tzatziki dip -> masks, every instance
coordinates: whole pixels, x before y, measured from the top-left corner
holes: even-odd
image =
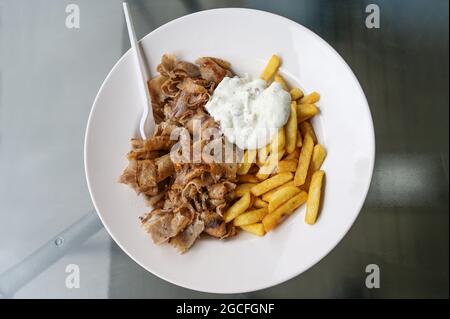
[[[259,79],[251,80],[247,77],[240,78],[236,76],[232,78],[226,77],[220,82],[210,99],[204,107],[215,120],[219,122],[223,133],[229,142],[236,144],[241,149],[255,149],[260,148],[268,144],[279,128],[283,127],[289,118],[291,98],[289,93],[283,89],[279,83],[275,82],[271,83],[268,87],[266,81]]]

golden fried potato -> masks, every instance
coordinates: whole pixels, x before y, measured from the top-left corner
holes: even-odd
[[[325,175],[325,171],[319,170],[314,173],[312,177],[308,196],[306,213],[305,218],[305,222],[311,225],[315,223],[317,219],[318,214],[321,200],[322,187],[323,181]]]
[[[247,192],[226,211],[223,216],[225,222],[227,223],[231,221],[238,216],[244,212],[250,207],[251,201],[251,197],[250,193]]]
[[[242,175],[247,174],[253,162],[255,162],[256,154],[257,154],[257,150],[246,150],[244,153],[243,160],[238,169],[237,173],[238,175]]]
[[[294,88],[290,90],[291,100],[294,101],[295,101],[303,97],[304,93],[303,92],[300,88]]]
[[[311,178],[314,172],[318,171],[323,163],[327,154],[326,149],[320,144],[316,144],[314,147],[312,156],[310,166],[308,170],[308,174],[305,182],[302,188],[306,190],[307,189],[308,189],[310,184]]]
[[[255,200],[253,204],[253,207],[258,208],[268,207],[268,203],[261,199],[262,198],[256,197],[255,196]]]
[[[275,192],[271,195],[268,207],[269,213],[271,213],[285,202],[287,201],[295,195],[301,192],[301,189],[297,187],[293,186],[285,186]]]
[[[277,208],[274,212],[268,214],[263,218],[262,222],[264,226],[265,231],[267,232],[275,228],[282,218],[283,216],[292,214],[294,210],[303,204],[307,200],[308,196],[306,192],[302,191],[296,195]]]
[[[288,186],[295,186],[294,183],[294,181],[290,181],[288,182],[283,184],[267,192],[262,195],[262,199],[267,202],[269,202],[272,194],[274,193],[283,187]]]
[[[304,138],[303,145],[300,154],[297,169],[295,174],[294,181],[295,186],[299,186],[303,185],[306,179],[310,163],[314,145],[312,138],[308,133]]]
[[[271,145],[270,143],[265,146],[258,149],[257,154],[257,165],[260,167],[264,165],[268,159],[270,153],[270,149]]]
[[[280,160],[286,151],[282,150],[281,152],[276,153],[271,153],[265,165],[261,166],[256,176],[258,179],[263,180],[267,179],[276,169]]]
[[[280,173],[271,177],[264,181],[256,185],[251,188],[251,193],[256,196],[258,196],[267,192],[287,182],[293,178],[293,174],[290,172],[283,172],[285,173]]]
[[[315,104],[297,104],[297,121],[300,123],[309,119],[319,113],[319,110]]]
[[[270,152],[273,153],[279,153],[284,150],[285,145],[286,143],[286,139],[284,127],[283,127],[279,129],[277,134],[275,135],[270,144]]]
[[[257,223],[253,224],[240,226],[240,228],[246,231],[254,234],[258,236],[264,236],[265,234],[264,227],[262,223]]]
[[[242,197],[245,193],[250,192],[250,190],[254,185],[255,187],[256,183],[245,183],[237,185],[237,186],[234,191],[236,196],[238,197]]]
[[[287,153],[291,153],[295,150],[297,142],[296,140],[297,138],[298,133],[297,126],[297,106],[295,102],[292,102],[290,108],[291,106],[291,112],[288,121],[285,126],[286,145],[285,145]]]
[[[268,212],[268,208],[264,207],[259,209],[247,211],[237,217],[233,220],[233,224],[236,226],[240,226],[252,224],[256,223],[261,221]]]
[[[297,167],[298,161],[297,159],[283,159],[285,160],[281,160],[276,167],[276,168],[275,172],[279,173],[284,172],[295,172]]]
[[[238,181],[241,183],[259,183],[260,181],[256,176],[248,174],[244,174],[246,175],[239,175],[238,177]]]
[[[301,134],[303,137],[303,138],[308,134],[312,137],[314,144],[317,144],[318,141],[316,135],[312,126],[310,122],[308,121],[304,121],[299,124],[300,128]]]
[[[301,147],[303,143],[302,142],[302,136],[299,130],[297,132],[297,138],[296,147],[299,148]]]
[[[300,150],[298,147],[291,153],[287,154],[284,158],[284,160],[288,160],[293,159],[299,160],[298,159],[300,153]]]
[[[299,101],[300,104],[312,104],[318,102],[320,99],[320,94],[316,92],[313,92],[301,98]]]
[[[281,62],[280,58],[276,55],[272,55],[265,68],[262,73],[261,72],[260,78],[266,81],[270,81],[274,76],[277,72]]]

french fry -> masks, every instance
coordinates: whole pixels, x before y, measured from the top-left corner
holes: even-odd
[[[298,147],[291,153],[290,153],[284,157],[284,160],[295,159],[297,160],[299,156],[300,152],[300,149]]]
[[[278,190],[272,194],[269,203],[268,208],[268,212],[271,213],[285,202],[287,201],[295,195],[301,192],[301,189],[297,187],[293,186],[287,186]]]
[[[298,132],[297,127],[297,106],[295,102],[292,102],[290,106],[291,110],[290,116],[285,126],[286,145],[286,150],[289,154],[290,153],[294,151],[296,147],[296,141]]]
[[[283,149],[281,152],[279,152],[271,153],[265,165],[260,167],[260,168],[256,176],[258,179],[263,180],[267,179],[276,169],[279,162],[285,152]]]
[[[254,234],[258,236],[264,236],[265,234],[265,232],[264,227],[262,223],[257,223],[253,224],[240,226],[240,228],[246,231]]]
[[[299,124],[301,133],[302,136],[305,137],[305,135],[309,134],[312,138],[314,142],[314,144],[317,144],[317,138],[313,128],[310,122],[308,121],[304,121]]]
[[[266,161],[267,161],[270,151],[271,144],[270,143],[265,146],[258,149],[257,154],[257,165],[259,166],[263,166]]]
[[[242,183],[244,184],[239,184],[235,189],[234,191],[236,196],[238,197],[242,197],[245,193],[250,192],[250,189],[255,185],[257,184],[253,183]]]
[[[288,91],[288,87],[286,82],[284,78],[278,73],[276,73],[274,77],[274,81],[279,83],[282,87],[284,90]]]
[[[303,145],[300,154],[297,168],[294,179],[294,185],[299,186],[303,185],[306,179],[307,174],[310,163],[313,150],[314,144],[312,137],[307,133],[303,141]],[[253,190],[255,188],[252,188],[252,192]]]
[[[223,216],[225,222],[227,223],[231,221],[238,216],[247,210],[251,203],[251,197],[250,193],[247,192],[226,211]]]
[[[269,174],[265,173],[262,173],[258,172],[255,176],[261,181],[263,181],[270,177],[270,172]],[[260,167],[262,168],[265,166]]]
[[[311,178],[314,172],[318,171],[323,163],[327,154],[326,149],[320,144],[316,144],[313,149],[313,151],[310,166],[308,170],[308,173],[307,178],[303,186],[301,187],[304,189],[308,189],[311,181]]]
[[[305,218],[305,222],[311,225],[316,222],[319,210],[321,198],[323,180],[325,175],[325,172],[321,170],[317,170],[313,175],[311,180],[311,184],[309,189],[309,193],[307,201],[307,205]]]
[[[290,181],[286,183],[279,186],[278,187],[271,190],[267,192],[262,195],[262,199],[267,202],[269,202],[272,194],[279,190],[280,189],[286,186],[295,186],[294,183],[294,181]]]
[[[268,208],[264,207],[259,209],[247,211],[235,218],[233,221],[234,226],[240,226],[252,224],[256,223],[261,221],[268,212]]]
[[[302,145],[302,133],[301,135],[300,130],[298,130],[297,133],[297,141],[296,143],[297,149],[301,147]]]
[[[297,159],[284,159],[286,160],[281,160],[276,167],[275,173],[289,172],[295,172],[297,167],[298,161]]]
[[[304,93],[303,92],[300,88],[294,88],[290,90],[291,100],[294,101],[295,101],[303,97]]]
[[[244,152],[243,161],[240,165],[237,172],[238,175],[242,175],[247,174],[253,162],[255,161],[257,150],[247,150]]]
[[[276,55],[272,55],[265,68],[262,73],[261,72],[260,78],[266,81],[268,81],[272,79],[275,74],[276,74],[281,63],[280,58]]]
[[[320,94],[316,92],[313,92],[307,95],[302,97],[299,101],[300,104],[312,104],[318,102],[320,99]]]
[[[247,209],[253,206],[255,201],[257,197],[252,195],[250,192],[250,204],[249,204]]]
[[[260,168],[270,166],[275,167],[284,155],[285,154],[285,150],[282,150],[278,152],[272,152],[267,159],[266,163]]]
[[[311,169],[313,173],[318,170],[319,170],[325,159],[327,154],[327,152],[323,145],[317,143],[314,147],[313,152],[310,168]]]
[[[281,152],[284,148],[286,143],[286,139],[284,127],[283,127],[279,129],[277,133],[272,140],[270,144],[270,152],[273,153],[277,153]]]
[[[306,192],[302,191],[294,196],[276,209],[274,212],[268,214],[263,218],[262,223],[266,232],[270,231],[277,226],[283,216],[292,214],[294,210],[303,204],[307,200],[308,196]]]
[[[293,174],[290,172],[283,172],[285,173],[280,173],[271,177],[264,181],[256,185],[251,188],[251,193],[256,196],[258,196],[287,182],[293,178]]]
[[[260,182],[260,180],[254,175],[247,174],[243,175],[239,175],[238,177],[238,181],[241,183],[256,183],[256,184]]]
[[[304,121],[309,119],[319,113],[319,110],[315,104],[298,104],[297,107],[297,121],[300,123]]]
[[[253,207],[258,208],[268,207],[268,203],[261,199],[262,198],[256,197],[254,203],[253,202]]]

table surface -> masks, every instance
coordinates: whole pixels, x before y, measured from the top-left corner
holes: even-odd
[[[41,273],[25,280],[7,297],[26,298],[221,298],[360,298],[449,297],[449,173],[448,168],[449,156],[449,77],[448,73],[449,1],[286,1],[205,1],[186,0],[158,1],[135,1],[129,0],[139,38],[166,22],[191,12],[219,7],[249,7],[277,13],[300,23],[320,35],[340,53],[356,74],[368,98],[375,126],[377,155],[374,174],[368,197],[359,217],[350,231],[336,248],[314,267],[292,280],[268,289],[242,295],[212,295],[181,288],[166,282],[147,272],[126,256],[101,226],[90,238],[74,247],[55,262],[39,263]],[[120,0],[32,1],[0,0],[0,275],[21,262],[57,234],[93,210],[85,179],[83,163],[83,142],[87,119],[94,98],[103,80],[113,65],[129,47]],[[76,3],[80,9],[80,29],[69,29],[65,27],[66,5]],[[380,28],[367,29],[365,8],[374,2],[380,7]],[[380,289],[368,289],[365,283],[368,264],[377,264],[380,270]],[[79,265],[81,287],[69,289],[66,285],[67,267],[71,264]]]

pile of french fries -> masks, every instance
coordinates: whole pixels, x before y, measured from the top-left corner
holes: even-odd
[[[279,56],[273,55],[263,71],[260,77],[268,83],[275,81],[291,94],[290,117],[284,127],[280,129],[269,144],[257,150],[246,150],[238,171],[238,185],[235,192],[238,199],[224,214],[225,222],[230,222],[244,230],[259,236],[263,236],[274,228],[306,202],[306,209],[305,222],[312,225],[316,222],[319,212],[325,173],[320,169],[326,157],[326,150],[318,141],[313,128],[309,120],[320,112],[316,104],[321,97],[316,91],[305,96],[301,89],[297,87],[290,89],[283,77],[278,72],[281,62]]]

